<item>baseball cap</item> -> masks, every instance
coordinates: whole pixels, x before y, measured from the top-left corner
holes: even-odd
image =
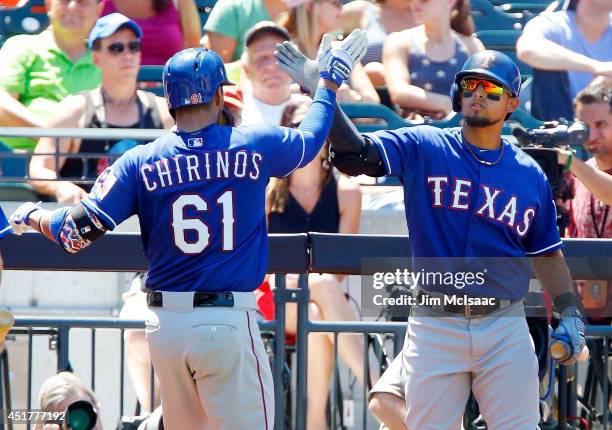
[[[115,12],[98,19],[90,33],[87,42],[88,49],[92,49],[96,40],[108,37],[115,33],[122,27],[126,27],[132,30],[138,38],[142,38],[142,31],[139,25],[135,21],[120,13]]]
[[[258,37],[259,37],[266,33],[271,33],[279,36],[285,40],[290,40],[290,36],[288,31],[283,27],[276,23],[271,21],[261,21],[256,24],[247,31],[245,35],[245,45],[248,46]]]

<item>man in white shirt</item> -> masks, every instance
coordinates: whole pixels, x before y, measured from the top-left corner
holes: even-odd
[[[242,125],[249,125],[263,122],[270,125],[279,125],[284,108],[291,101],[305,97],[291,92],[292,78],[279,67],[273,54],[276,44],[291,39],[286,29],[271,21],[264,21],[257,24],[248,31],[245,37],[246,48],[242,57],[244,71],[250,82],[250,88],[245,91],[242,118]]]

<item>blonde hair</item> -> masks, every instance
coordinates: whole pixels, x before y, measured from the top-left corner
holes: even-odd
[[[271,178],[266,191],[266,198],[270,206],[270,212],[283,213],[287,205],[289,197],[289,185],[291,178],[291,174],[287,177],[283,178]],[[298,127],[302,121],[311,104],[310,100],[304,99],[297,102],[291,102],[284,108],[280,124],[282,126],[294,128]],[[318,155],[322,163],[322,168],[326,171],[322,179],[321,188],[332,178],[333,170],[328,162],[329,144],[326,142]]]
[[[291,35],[294,43],[298,46],[299,50],[307,56],[311,58],[316,58],[319,43],[322,36],[319,29],[319,25],[317,21],[316,14],[313,10],[317,5],[317,0],[312,1],[312,2],[300,5],[291,9],[289,13],[280,20],[279,24],[286,28]],[[307,10],[308,5],[313,9]]]
[[[57,374],[47,379],[41,387],[39,394],[39,405],[41,410],[46,411],[56,411],[61,403],[71,394],[84,393],[89,399],[94,406],[98,406],[98,401],[93,392],[88,388],[73,374],[65,371]]]

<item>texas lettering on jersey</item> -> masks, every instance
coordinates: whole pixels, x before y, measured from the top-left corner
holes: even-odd
[[[528,207],[519,212],[520,203],[517,196],[485,184],[480,184],[484,195],[484,201],[474,206],[473,215],[484,217],[490,220],[502,223],[513,230],[521,237],[526,235],[536,214],[536,208]],[[432,207],[466,211],[472,207],[471,203],[477,194],[472,185],[472,181],[464,179],[452,178],[445,176],[428,176],[426,180],[431,189]],[[450,200],[445,196],[450,193]],[[451,204],[443,204],[449,200]]]
[[[248,179],[256,182],[260,176],[260,168],[263,157],[259,152],[243,150],[235,151],[221,150],[217,151],[210,151],[193,154],[180,154],[170,158],[161,158],[151,163],[142,164],[139,170],[145,189],[150,192],[190,182],[197,182],[220,179]]]

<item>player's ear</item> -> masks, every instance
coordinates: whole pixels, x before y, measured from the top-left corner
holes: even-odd
[[[224,102],[223,87],[219,86],[216,91],[214,99],[215,107],[220,108],[218,109],[222,108]]]
[[[511,113],[517,110],[519,106],[520,102],[520,101],[519,97],[510,97],[507,102],[506,107],[507,113]]]

